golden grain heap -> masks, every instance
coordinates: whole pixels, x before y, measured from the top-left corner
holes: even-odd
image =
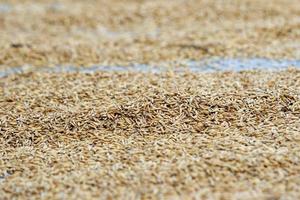
[[[196,74],[189,73],[175,74],[108,73],[86,74],[49,74],[41,73],[12,76],[1,79],[0,120],[1,133],[0,138],[1,151],[0,168],[0,188],[1,198],[10,199],[14,197],[51,199],[68,198],[82,198],[91,199],[100,197],[105,199],[160,198],[180,199],[190,197],[220,199],[233,199],[255,198],[276,199],[281,197],[288,199],[296,199],[300,197],[300,89],[300,71],[291,71],[269,73],[259,72]]]
[[[240,56],[289,58],[300,57],[300,11],[299,0],[229,0],[223,1],[201,0],[96,0],[45,0],[41,1],[29,0],[0,0],[0,28],[1,32],[0,43],[0,65],[18,66],[26,64],[37,66],[43,66],[67,64],[86,66],[96,64],[113,65],[117,64],[124,65],[129,65],[133,63],[167,63],[182,62],[187,59],[199,59],[209,56],[226,56],[233,57]]]
[[[19,199],[223,199],[300,199],[300,70],[291,68],[283,71],[259,71],[196,73],[172,70],[188,61],[217,56],[224,57],[260,57],[300,59],[300,9],[298,0],[234,0],[222,1],[200,0],[86,0],[45,0],[41,1],[25,0],[0,0],[0,146],[0,200]],[[90,74],[69,72],[53,73],[39,71],[40,67],[63,66],[124,65],[143,64],[167,65],[171,70],[167,72],[154,73],[101,71]],[[29,66],[25,73],[2,76],[1,71],[17,66]]]

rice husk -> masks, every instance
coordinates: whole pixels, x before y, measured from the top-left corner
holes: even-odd
[[[175,74],[171,72],[159,74],[133,73],[117,73],[101,72],[93,74],[71,73],[54,74],[40,73],[31,73],[20,75],[13,75],[0,79],[0,199],[166,199],[300,199],[300,92],[300,70],[292,70],[265,73],[257,71],[234,73],[229,72],[208,74],[182,73]]]
[[[203,58],[216,56],[225,57],[257,57],[280,58],[300,58],[300,19],[300,8],[298,0],[274,0],[270,1],[254,0],[237,0],[221,1],[199,0],[146,1],[136,0],[125,1],[121,0],[75,1],[71,0],[51,1],[16,0],[12,1],[1,1],[0,6],[10,8],[0,12],[0,27],[1,31],[0,44],[0,67],[22,66],[26,64],[33,66],[72,65],[77,66],[104,65],[131,65],[135,63],[141,64],[166,65],[170,66],[179,65],[184,65],[187,60],[198,60]]]

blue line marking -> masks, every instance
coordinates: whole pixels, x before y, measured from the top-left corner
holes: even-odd
[[[214,71],[233,71],[256,70],[282,70],[287,68],[290,67],[300,68],[300,60],[294,60],[282,59],[274,60],[276,59],[256,58],[230,58],[224,59],[216,58],[218,59],[214,59],[199,61],[192,61],[188,62],[188,68],[189,68],[193,71],[199,71],[199,67],[201,71],[213,72]]]
[[[157,65],[158,66],[152,66],[144,64],[135,64],[131,66],[105,66],[97,65],[89,67],[60,66],[52,67],[38,67],[33,70],[35,71],[40,72],[59,73],[66,72],[70,72],[93,73],[98,71],[119,72],[142,72],[159,73],[169,71],[182,72],[186,71],[195,72],[207,72],[230,71],[236,71],[259,70],[274,71],[283,70],[292,67],[300,69],[300,60],[277,59],[257,58],[213,58],[196,61],[189,61],[185,62],[184,66],[180,67],[165,67]],[[0,77],[7,76],[11,74],[20,74],[26,72],[26,67],[12,67],[4,70],[0,70]]]

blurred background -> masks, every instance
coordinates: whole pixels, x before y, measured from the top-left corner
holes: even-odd
[[[34,66],[70,65],[79,66],[87,66],[95,64],[111,65],[150,64],[164,63],[173,65],[183,63],[189,60],[198,60],[209,57],[255,57],[278,58],[300,58],[300,0],[161,0],[63,0],[59,1],[45,0],[0,0],[0,66],[18,66],[26,64]]]

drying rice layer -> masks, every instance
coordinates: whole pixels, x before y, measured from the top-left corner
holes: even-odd
[[[34,73],[15,75],[0,79],[0,199],[62,199],[100,199],[189,199],[193,197],[209,199],[300,199],[300,70],[291,70],[267,73],[256,71],[249,72],[200,74],[186,73],[175,74],[171,72],[159,74],[131,73],[113,73],[105,72],[93,74],[71,73],[54,74]]]
[[[143,64],[184,65],[187,60],[199,60],[206,57],[255,57],[282,58],[300,58],[300,8],[298,0],[232,0],[222,1],[200,0],[156,0],[152,1],[138,0],[99,0],[95,1],[91,0],[82,1],[76,0],[47,0],[42,1],[28,0],[0,0],[0,68],[25,65],[38,66],[69,65],[79,66],[100,65],[130,65],[134,63]]]

